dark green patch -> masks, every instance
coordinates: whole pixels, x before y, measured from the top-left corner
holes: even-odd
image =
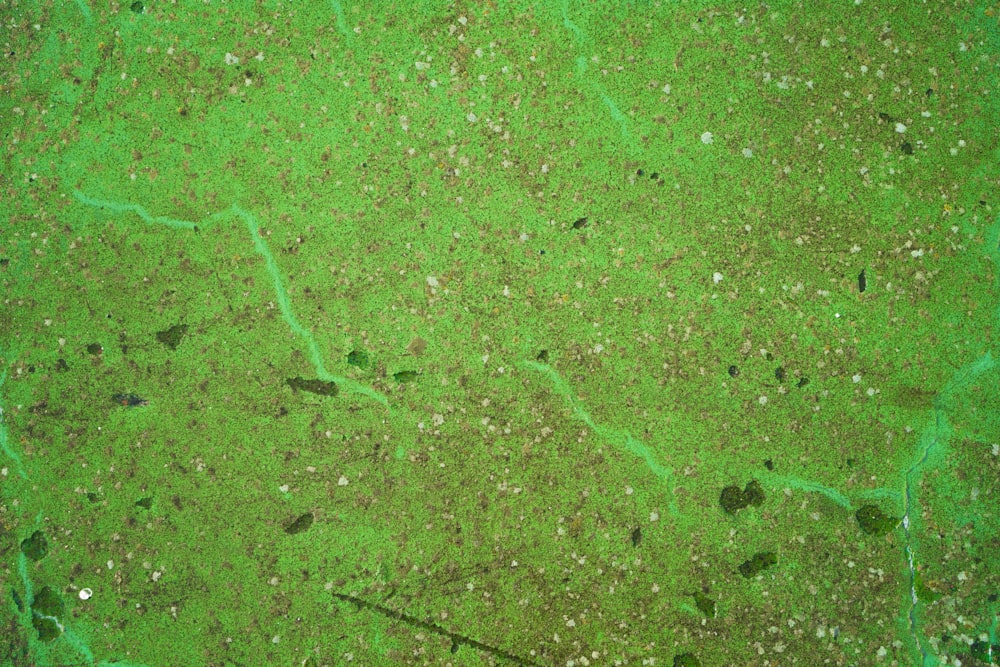
[[[576,220],[573,224],[573,229],[581,229],[587,225],[588,218],[584,217]]]
[[[764,570],[776,564],[777,560],[776,554],[772,552],[761,552],[756,554],[750,559],[742,563],[738,568],[741,575],[745,578],[752,578]]]
[[[924,582],[922,577],[917,570],[914,577],[914,587],[918,600],[927,604],[933,603],[941,598],[942,594],[935,591],[928,587]]]
[[[548,363],[549,359],[549,354],[547,350],[543,349],[538,353],[536,357],[536,361],[543,363]]]
[[[87,492],[86,495],[87,498],[90,502],[95,503],[99,501],[99,497],[96,493],[92,492]]]
[[[786,376],[786,370],[782,367],[778,367],[775,371],[775,377],[779,382],[783,382]]]
[[[970,647],[970,655],[974,658],[988,665],[1000,663],[1000,646],[993,646],[991,656],[991,645],[988,641],[976,640]]]
[[[45,586],[35,595],[31,603],[32,623],[39,635],[39,641],[48,642],[55,640],[62,632],[57,621],[64,615],[64,603],[56,592],[51,587]]]
[[[856,511],[855,516],[863,532],[869,535],[878,536],[883,536],[894,530],[896,526],[900,523],[901,519],[889,516],[884,513],[875,505],[865,505]]]
[[[913,155],[913,148],[912,144],[908,142],[904,142],[901,146],[902,152],[907,155]]]
[[[362,350],[354,350],[348,354],[346,359],[348,364],[364,370],[368,368],[370,364],[370,359],[368,354]]]
[[[725,487],[720,494],[720,504],[726,513],[732,514],[751,505],[757,507],[761,506],[766,499],[766,495],[760,484],[756,480],[752,480],[746,484],[744,489],[740,490],[738,486],[732,485]]]
[[[23,601],[15,588],[10,588],[11,592],[12,598],[17,608],[19,613],[23,613],[24,609]]]
[[[314,519],[314,515],[311,513],[305,513],[299,517],[285,528],[285,532],[290,535],[293,535],[301,533],[309,529],[313,523]]]
[[[136,506],[146,509],[151,509],[153,502],[153,497],[144,497],[135,502]]]
[[[294,390],[298,390],[323,396],[336,396],[340,390],[334,382],[323,381],[318,379],[304,379],[300,377],[286,379],[287,384]]]
[[[413,381],[417,378],[418,374],[416,371],[408,370],[398,372],[393,375],[394,379],[398,382],[404,383]]]
[[[100,355],[103,351],[103,347],[98,343],[92,343],[87,345],[86,349],[89,354],[94,355]]]
[[[166,330],[162,331],[156,333],[156,339],[161,343],[167,346],[172,350],[176,350],[179,345],[186,334],[188,330],[188,325],[184,324],[177,324]]]
[[[688,653],[675,655],[673,662],[673,667],[701,667],[701,662],[694,654]]]
[[[64,358],[58,358],[56,366],[57,371],[62,372],[68,371],[69,367],[67,363]]]
[[[631,541],[634,547],[638,547],[642,540],[642,534],[641,527],[636,527],[631,534]]]
[[[142,2],[137,0],[131,4],[130,8],[133,13],[141,14],[144,10],[144,6]]]
[[[696,607],[708,618],[716,618],[716,602],[701,592],[695,592],[693,595]]]
[[[35,531],[31,536],[22,541],[20,547],[25,556],[33,561],[40,561],[48,554],[48,543],[42,531]]]
[[[806,377],[801,377],[797,383],[797,387],[802,388],[808,385],[810,380]]]

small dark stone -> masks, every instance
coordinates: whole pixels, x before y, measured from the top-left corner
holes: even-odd
[[[642,538],[642,534],[641,527],[636,527],[631,534],[631,540],[634,547],[638,547],[641,542]]]
[[[770,471],[774,471],[774,464],[772,460],[768,459],[764,461],[764,462],[765,467]]]
[[[184,324],[177,324],[165,330],[156,333],[156,340],[175,351],[188,331],[188,325]]]
[[[684,653],[675,655],[673,662],[673,667],[701,667],[701,662],[694,654],[688,653]]]
[[[103,351],[103,347],[98,343],[92,343],[87,345],[86,349],[89,354],[94,355],[100,355]]]
[[[644,172],[641,168],[637,170],[637,175],[641,177],[642,176],[644,175]]]
[[[132,12],[139,14],[143,13],[144,9],[144,4],[140,1],[136,1],[131,4],[130,8]]]
[[[858,274],[858,285],[859,293],[863,293],[866,289],[867,282],[866,279],[866,273],[864,269]]]
[[[305,513],[299,517],[285,528],[285,532],[290,535],[293,535],[301,533],[309,529],[313,523],[314,519],[314,515],[311,513]]]
[[[708,618],[716,618],[716,602],[703,593],[701,592],[695,592],[693,595],[696,607]]]
[[[777,562],[776,554],[772,552],[761,552],[756,554],[750,559],[742,563],[738,568],[741,575],[745,578],[752,578],[764,570],[776,564]]]
[[[786,370],[782,367],[778,367],[775,371],[775,377],[779,382],[783,382],[786,376]]]
[[[294,390],[299,390],[323,396],[335,396],[339,393],[339,389],[336,383],[324,381],[317,379],[304,379],[300,377],[286,379],[286,383]]]
[[[586,226],[587,222],[588,222],[588,218],[584,217],[576,220],[572,225],[574,229],[580,229]]]
[[[135,502],[136,506],[140,507],[144,509],[151,509],[153,502],[153,497],[144,497]]]
[[[764,491],[760,484],[755,480],[751,480],[746,486],[743,492],[744,500],[747,505],[751,505],[757,507],[761,506],[766,498]]]
[[[56,366],[57,371],[62,372],[68,371],[69,367],[67,363],[64,358],[58,358]]]
[[[348,364],[362,369],[363,370],[368,368],[370,363],[369,355],[364,350],[354,350],[348,354],[346,360]]]
[[[40,561],[48,554],[48,544],[43,531],[34,531],[31,536],[22,541],[20,547],[23,554],[33,561]]]
[[[720,503],[725,512],[730,514],[734,514],[739,510],[747,506],[743,492],[738,486],[732,485],[724,488],[721,493],[720,498]]]
[[[773,361],[774,358],[772,353],[770,352],[766,352],[765,355],[765,359],[768,361]]]
[[[403,383],[414,381],[418,375],[417,371],[407,370],[398,372],[393,375],[394,379],[398,382]]]
[[[908,142],[904,142],[901,146],[901,150],[904,154],[909,155],[913,155],[913,149],[912,144]]]
[[[549,358],[549,354],[547,350],[543,349],[538,353],[536,357],[536,361],[543,363],[548,363]]]
[[[739,369],[734,365],[730,365],[728,369],[728,372],[730,376],[734,378],[738,376],[739,374]]]
[[[878,536],[885,535],[894,530],[901,520],[887,515],[874,505],[866,505],[858,509],[855,515],[857,520],[863,532],[869,535]]]

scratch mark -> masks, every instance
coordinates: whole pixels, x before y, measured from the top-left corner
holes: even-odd
[[[457,651],[457,647],[464,645],[523,666],[535,666],[539,664],[520,657],[496,647],[490,646],[465,636],[451,632],[435,624],[420,620],[414,617],[353,596],[339,593],[332,593],[333,596],[341,600],[353,603],[359,607],[402,622],[438,635],[449,638],[452,642],[452,652]]]

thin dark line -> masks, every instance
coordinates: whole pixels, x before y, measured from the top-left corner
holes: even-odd
[[[359,608],[364,608],[388,617],[448,638],[453,642],[453,651],[455,646],[465,645],[473,648],[510,661],[517,665],[529,667],[539,667],[538,664],[495,647],[484,644],[468,637],[451,632],[435,624],[423,621],[409,615],[388,608],[381,605],[363,600],[349,595],[338,593],[331,593],[336,598],[356,604]]]

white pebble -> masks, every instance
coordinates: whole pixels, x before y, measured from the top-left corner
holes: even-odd
[[[345,476],[341,475],[338,481],[338,485],[341,486],[345,486],[349,484],[349,480]]]
[[[719,272],[715,272],[714,274],[713,272],[713,282],[716,284],[720,283],[723,279],[723,275]]]
[[[711,132],[704,132],[701,136],[701,141],[705,144],[709,144],[713,143],[713,136]]]
[[[903,123],[896,122],[895,127],[895,131],[898,133],[905,133],[907,128]]]
[[[860,382],[862,378],[860,374],[854,374],[856,375],[852,376],[852,380],[855,384]]]
[[[91,598],[94,592],[89,588],[84,588],[79,591],[78,595],[81,600],[87,600]]]

